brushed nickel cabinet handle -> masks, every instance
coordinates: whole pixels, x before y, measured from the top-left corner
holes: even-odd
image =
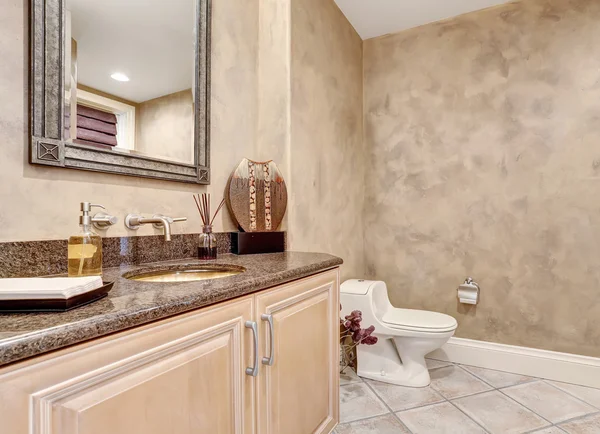
[[[257,323],[254,321],[245,321],[245,327],[251,329],[253,333],[253,338],[254,344],[253,342],[254,352],[254,367],[246,367],[245,373],[250,376],[256,377],[258,374],[258,336]]]
[[[270,314],[261,314],[261,320],[268,322],[270,335],[270,356],[261,358],[264,365],[272,366],[274,362],[274,331],[273,316]]]

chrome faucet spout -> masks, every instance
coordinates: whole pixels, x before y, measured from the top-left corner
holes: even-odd
[[[151,218],[141,218],[137,220],[140,225],[147,224],[152,224],[156,226],[163,227],[164,229],[164,237],[167,242],[171,241],[171,228],[170,223],[166,217],[155,217]]]
[[[175,222],[184,221],[188,218],[176,218],[174,219],[166,216],[160,215],[155,215],[151,218],[141,217],[143,216],[132,214],[127,215],[125,220],[125,224],[129,229],[136,230],[142,225],[147,224],[153,224],[154,227],[159,228],[164,228],[164,238],[166,242],[170,242],[172,238],[171,235],[171,224]]]

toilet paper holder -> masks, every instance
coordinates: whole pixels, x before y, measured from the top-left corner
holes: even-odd
[[[479,285],[470,277],[467,277],[463,284],[459,285],[458,290],[458,298],[461,303],[473,305],[477,305],[478,301],[479,301],[480,289]]]

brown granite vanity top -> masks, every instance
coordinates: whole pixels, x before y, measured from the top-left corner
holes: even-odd
[[[105,269],[103,277],[105,281],[115,281],[115,285],[107,297],[89,305],[61,313],[0,314],[0,366],[154,321],[251,293],[313,274],[340,265],[342,260],[331,255],[318,253],[287,252],[271,254],[238,256],[231,254],[220,255],[216,261],[200,261],[194,258],[139,265],[129,265]],[[163,283],[134,281],[121,277],[125,273],[161,265],[212,264],[241,266],[247,270],[243,273],[219,279],[200,281]]]

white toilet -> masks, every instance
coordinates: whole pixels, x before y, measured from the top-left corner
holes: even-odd
[[[366,328],[372,325],[375,327],[374,336],[378,337],[378,342],[373,345],[357,345],[358,376],[398,385],[414,387],[424,387],[430,384],[430,377],[425,361],[425,355],[439,348],[447,342],[457,328],[457,321],[449,315],[426,311],[396,308],[390,304],[385,281],[349,280],[341,285],[341,319],[356,309],[362,312],[361,328]]]

